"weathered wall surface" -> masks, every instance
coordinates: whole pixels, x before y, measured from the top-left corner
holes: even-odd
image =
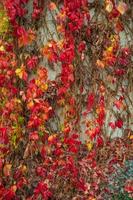
[[[43,46],[49,41],[54,39],[55,41],[59,40],[59,39],[55,25],[55,16],[49,12],[46,13],[46,18],[44,21],[44,22],[43,26],[40,27],[38,31],[38,36],[37,38],[38,46]],[[107,109],[106,117],[105,122],[106,120],[105,127],[105,132],[110,135],[111,133],[112,137],[114,137],[118,136],[119,138],[123,133],[123,129],[116,128],[116,129],[112,131],[112,130],[108,125],[109,122],[114,120],[115,118],[114,113],[112,113],[111,108],[113,105],[113,100],[108,106],[108,111]],[[60,73],[61,69],[60,63],[54,64],[51,68],[47,67],[49,66],[48,63],[47,58],[44,57],[44,58],[41,64],[42,64],[48,69],[49,77],[50,80],[55,80],[57,76]],[[129,107],[129,109],[133,112],[132,107],[133,109],[133,91],[130,90],[130,88],[128,89],[130,100],[127,98],[126,102]],[[85,134],[85,128],[82,122],[83,119],[81,118],[81,132],[80,136],[82,141],[84,141],[88,138],[87,137]],[[127,35],[123,34],[125,33],[123,31],[120,35],[121,44],[123,47],[127,46]],[[58,110],[57,112],[62,122],[64,117],[62,111],[63,110]],[[129,120],[129,125],[133,130],[133,115],[131,116]],[[29,3],[29,8],[28,6],[29,14],[32,12],[32,5],[33,1],[31,0]],[[122,94],[119,90],[116,96],[117,98]],[[124,84],[126,88],[128,85],[128,81],[125,81]],[[117,85],[113,84],[108,87],[111,87],[113,89]],[[102,74],[100,75],[104,78],[106,74],[103,74],[106,72],[101,72]],[[94,12],[95,11],[91,10],[91,16],[93,16]],[[92,115],[88,115],[88,119],[91,119]],[[115,110],[113,111],[119,112],[121,112],[117,110]],[[102,20],[99,16],[99,21]],[[92,0],[91,0],[90,3],[94,1]],[[53,126],[57,126],[55,125],[53,124]],[[129,36],[128,36],[129,38],[131,37]],[[123,115],[124,117],[124,112]]]

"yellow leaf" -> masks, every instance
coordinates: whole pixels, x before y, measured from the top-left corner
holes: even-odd
[[[60,127],[61,131],[63,132],[65,127],[64,124],[61,124]]]
[[[15,102],[16,102],[20,104],[21,104],[21,100],[17,98],[15,98]]]
[[[32,101],[31,101],[27,104],[27,108],[30,109],[34,106],[34,102]]]
[[[0,51],[4,51],[5,50],[4,46],[0,46]]]
[[[42,84],[41,87],[42,90],[45,91],[48,89],[48,84],[44,83],[46,84]]]
[[[108,52],[112,52],[113,51],[113,47],[111,46],[108,48],[107,49]]]
[[[122,15],[126,12],[128,8],[126,3],[122,2],[119,2],[118,7],[117,5],[117,9],[120,13]]]
[[[7,14],[3,7],[0,6],[0,35],[7,32],[9,26],[9,22]]]
[[[87,145],[88,150],[89,150],[90,152],[93,147],[93,143],[90,141],[88,141],[86,145]]]
[[[41,81],[38,79],[36,79],[35,82],[38,87],[41,85]]]
[[[22,64],[19,69],[18,67],[15,72],[17,76],[21,79],[26,80],[27,78],[27,74],[25,70],[25,66]]]
[[[60,40],[57,44],[58,48],[61,49],[62,49],[64,44],[64,40]]]
[[[132,140],[133,140],[133,136],[132,134],[129,138]]]
[[[21,79],[22,79],[23,75],[23,70],[21,68],[17,68],[15,72],[17,76]]]
[[[4,148],[5,146],[5,144],[0,143],[0,148]]]
[[[111,1],[107,1],[105,10],[110,13],[112,11],[113,7],[113,3]]]

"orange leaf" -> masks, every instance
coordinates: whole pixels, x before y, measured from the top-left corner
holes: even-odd
[[[96,63],[97,66],[101,68],[104,68],[105,67],[105,63],[102,61],[98,59]]]
[[[118,7],[117,5],[117,9],[120,13],[122,15],[126,12],[128,8],[126,3],[122,2],[119,2]]]
[[[25,46],[32,43],[35,39],[36,37],[35,38],[35,34],[32,30],[28,30],[28,32],[27,32],[20,37],[18,39],[18,46],[21,47]]]
[[[107,1],[105,10],[110,13],[112,11],[113,7],[113,3],[111,1]]]
[[[28,33],[28,44],[31,44],[36,38],[36,37],[35,33],[31,30],[29,30]]]
[[[55,10],[57,8],[55,3],[53,2],[52,1],[49,5],[49,9],[51,10]]]
[[[10,176],[11,172],[11,169],[12,165],[10,164],[5,164],[4,169],[3,167],[3,172],[5,176]]]
[[[119,21],[118,21],[115,26],[115,30],[118,32],[120,32],[124,30],[124,28],[123,24]]]

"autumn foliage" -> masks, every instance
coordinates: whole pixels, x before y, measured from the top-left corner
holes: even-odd
[[[0,200],[98,200],[124,200],[133,198],[133,92],[133,68],[132,49],[133,34],[132,19],[133,21],[132,1],[119,1],[109,0],[99,1],[95,0],[91,1],[85,0],[63,0],[59,1],[43,0],[4,0],[0,2]]]

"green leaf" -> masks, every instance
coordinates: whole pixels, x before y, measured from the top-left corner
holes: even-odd
[[[38,133],[41,138],[44,134],[42,131],[39,131]]]
[[[18,120],[19,124],[23,124],[24,120],[24,117],[20,116],[19,116]]]

